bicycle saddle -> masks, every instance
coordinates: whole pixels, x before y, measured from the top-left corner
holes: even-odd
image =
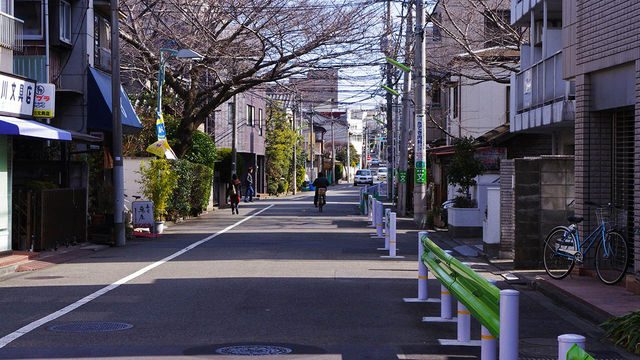
[[[571,223],[578,223],[582,222],[584,218],[583,217],[575,216],[570,216],[566,219]]]

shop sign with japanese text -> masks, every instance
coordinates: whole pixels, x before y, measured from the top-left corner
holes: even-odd
[[[35,90],[35,100],[34,105],[33,116],[37,118],[54,118],[55,100],[55,84],[43,84],[37,83]]]
[[[4,73],[0,73],[0,112],[5,114],[18,116],[23,115],[31,117],[33,115],[35,88],[35,82],[22,78],[12,76]]]

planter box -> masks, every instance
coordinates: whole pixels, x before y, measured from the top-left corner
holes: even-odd
[[[482,220],[480,210],[479,208],[450,208],[447,210],[448,216],[448,226],[449,232],[452,237],[468,238],[469,237],[482,237]]]

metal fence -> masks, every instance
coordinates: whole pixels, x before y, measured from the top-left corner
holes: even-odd
[[[23,47],[23,21],[8,14],[0,12],[0,47],[4,47],[16,51],[22,51]]]

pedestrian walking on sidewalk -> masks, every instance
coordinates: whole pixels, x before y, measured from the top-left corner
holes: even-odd
[[[254,193],[255,194],[253,186],[253,170],[254,170],[252,166],[250,166],[248,170],[247,175],[245,181],[245,187],[246,189],[244,198],[244,202],[247,202],[247,197],[249,202],[253,202],[252,197],[253,199]]]
[[[238,207],[240,201],[241,195],[241,188],[240,184],[241,182],[237,175],[233,174],[227,193],[229,194],[232,214],[239,214]]]

